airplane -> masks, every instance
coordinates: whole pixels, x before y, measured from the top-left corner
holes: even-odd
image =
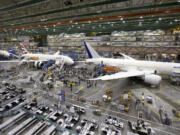
[[[2,56],[10,58],[8,57],[10,57],[10,53],[9,52],[4,50],[0,50],[0,55]]]
[[[0,63],[13,62],[18,63],[19,66],[24,63],[26,63],[33,62],[35,67],[40,68],[47,62],[51,60],[55,61],[55,64],[69,65],[73,65],[74,63],[74,62],[70,57],[62,55],[59,55],[59,51],[54,54],[48,54],[32,53],[28,52],[24,46],[24,45],[21,44],[21,49],[23,50],[23,54],[20,56],[22,60],[6,61],[0,61]]]
[[[120,68],[121,71],[110,75],[98,76],[100,77],[89,79],[92,80],[109,80],[125,78],[134,77],[139,77],[144,80],[144,81],[152,86],[158,86],[160,83],[162,79],[163,78],[159,75],[162,74],[167,75],[171,75],[175,73],[180,73],[180,64],[178,63],[157,62],[153,61],[137,60],[131,57],[124,54],[121,55],[125,58],[124,59],[104,58],[99,55],[91,46],[89,43],[85,42],[84,41],[85,48],[89,57],[89,59],[86,59],[85,62],[88,63],[93,63],[97,65],[99,64],[103,64],[107,66]]]
[[[18,56],[14,54],[4,50],[0,50],[0,56],[3,56],[7,58],[10,58],[11,55],[17,57],[18,59]]]
[[[46,62],[50,60],[54,60],[55,62],[55,64],[60,64],[73,65],[74,63],[74,62],[70,57],[62,55],[59,55],[59,51],[54,54],[46,54],[34,53],[34,54],[27,51],[25,47],[23,46],[25,45],[21,45],[21,49],[23,50],[23,53],[21,57],[22,58],[24,59],[18,64],[20,65],[25,62],[34,62],[35,67],[42,67],[42,65]]]

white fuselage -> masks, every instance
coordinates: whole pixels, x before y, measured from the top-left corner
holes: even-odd
[[[6,51],[2,50],[0,50],[0,55],[7,57],[10,57],[10,53]]]
[[[55,60],[56,63],[63,63],[64,61],[64,64],[71,65],[75,62],[70,58],[70,57],[62,55],[54,54],[55,55],[45,54],[37,54],[27,53],[29,54],[24,54],[21,56],[28,60],[40,61],[44,62],[43,61]]]
[[[172,75],[173,72],[178,69],[180,73],[180,64],[178,63],[173,63],[161,62],[149,61],[137,60],[125,59],[121,59],[105,58],[95,58],[91,59],[87,59],[86,62],[90,63],[99,64],[104,64],[110,66],[118,67],[122,70],[126,70],[125,71],[133,69],[132,70],[136,69],[134,70],[144,71],[142,70],[153,71],[155,73],[159,74],[163,74]]]

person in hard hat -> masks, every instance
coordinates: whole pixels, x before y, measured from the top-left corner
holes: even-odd
[[[144,93],[142,93],[142,101],[144,101]]]

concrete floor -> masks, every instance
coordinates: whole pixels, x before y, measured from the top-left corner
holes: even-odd
[[[83,117],[87,117],[90,119],[94,119],[98,122],[100,126],[104,123],[105,117],[109,115],[117,117],[124,123],[124,129],[121,131],[122,135],[126,135],[128,131],[130,131],[127,125],[127,121],[137,121],[138,111],[135,105],[135,100],[136,102],[137,97],[141,98],[142,90],[146,95],[150,95],[154,98],[152,107],[144,106],[144,111],[149,113],[151,117],[150,119],[146,112],[143,118],[148,120],[151,124],[153,131],[153,135],[178,135],[180,131],[180,122],[173,122],[171,127],[164,125],[162,125],[158,115],[158,109],[161,103],[164,108],[170,117],[174,120],[178,119],[172,113],[171,109],[175,108],[180,110],[180,88],[169,83],[169,80],[163,80],[159,88],[151,88],[138,81],[134,84],[132,84],[132,80],[128,79],[120,79],[122,80],[106,81],[98,81],[97,85],[90,88],[86,88],[86,82],[82,82],[80,86],[84,86],[83,92],[79,95],[73,93],[80,87],[74,87],[72,92],[67,87],[66,92],[66,101],[61,105],[64,106],[67,104],[75,104],[86,108],[86,115]],[[130,90],[137,96],[133,96],[130,105],[130,110],[128,113],[118,110],[110,103],[104,103],[104,105],[100,107],[91,104],[91,100],[100,100],[102,103],[102,96],[107,89],[113,89],[113,93],[112,98],[113,102],[119,103],[120,94]],[[25,81],[21,78],[16,78],[14,81],[11,77],[9,78],[0,78],[1,81],[6,80],[14,83],[15,85],[17,81],[18,87],[24,87],[27,91],[26,98],[30,100],[33,98],[33,93],[35,90],[31,91],[35,88],[34,84],[30,84],[22,83],[20,82]],[[50,105],[59,103],[59,98],[57,98],[52,94],[56,94],[56,92],[48,95],[42,92],[43,90],[39,93],[38,98],[39,104],[48,104]],[[21,76],[32,76],[38,80],[42,72],[41,70],[35,71],[29,71],[26,67],[20,71]],[[102,113],[100,117],[93,114],[93,110],[100,109]],[[85,103],[80,102],[75,100],[78,96],[86,99]],[[9,130],[13,129],[16,126],[12,126]],[[0,75],[7,75],[7,73],[3,73]],[[41,89],[38,85],[36,89]],[[99,129],[98,134],[100,133],[100,127]],[[61,134],[59,131],[57,134]]]

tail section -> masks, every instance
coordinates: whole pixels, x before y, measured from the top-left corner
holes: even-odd
[[[23,44],[21,44],[21,48],[23,52],[23,54],[28,54],[29,53],[26,49]]]
[[[60,51],[56,51],[58,52],[54,53],[54,55],[59,55]]]
[[[89,58],[100,58],[99,54],[86,42],[84,42],[85,47],[88,54]]]
[[[125,58],[123,59],[135,60],[135,59],[122,53],[119,53]]]

